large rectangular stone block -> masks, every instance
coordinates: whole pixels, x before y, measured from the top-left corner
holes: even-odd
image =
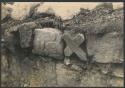
[[[88,26],[86,26],[90,29],[87,31],[91,31],[91,33],[88,33],[87,36],[87,48],[89,55],[93,57],[92,59],[96,62],[103,63],[122,63],[124,61],[123,58],[123,20],[120,19],[120,16],[118,20],[118,18],[114,20],[113,19],[105,22],[106,23],[101,22],[97,24],[94,23]],[[89,26],[93,25],[92,26],[92,27]]]
[[[62,35],[61,31],[57,30],[59,29],[49,28],[44,28],[42,29],[35,29],[35,35],[34,39],[33,43],[34,41],[33,45],[33,49],[32,51],[33,53],[45,56],[49,56],[57,59],[62,59],[63,57],[63,46],[62,37],[61,39]]]
[[[103,38],[100,39],[102,40],[97,40],[96,46],[98,47],[96,50],[94,57],[94,61],[101,63],[122,63],[123,61],[123,47],[122,49],[123,45],[122,41],[123,37],[120,33],[116,32],[113,32],[111,33],[106,34]]]

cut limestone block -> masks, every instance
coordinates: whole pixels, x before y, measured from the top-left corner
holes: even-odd
[[[123,37],[120,33],[116,32],[113,32],[111,33],[106,34],[103,38],[100,39],[102,40],[98,40],[97,45],[98,49],[97,47],[94,58],[94,61],[101,63],[122,63],[123,61],[123,47],[122,49],[123,45],[122,41]]]
[[[46,28],[42,29],[35,29],[35,35],[34,39],[33,43],[34,41],[33,46],[33,50],[31,51],[35,54],[44,55],[44,56],[48,56],[58,59],[62,59],[63,57],[63,46],[62,37],[61,39],[62,34],[58,29],[50,28]]]
[[[64,35],[62,37],[66,43],[67,45],[67,46],[64,51],[65,56],[70,56],[74,53],[82,60],[87,60],[86,55],[86,54],[82,49],[80,46],[84,41],[85,39],[84,40],[84,35],[79,33],[74,36],[76,37],[72,37],[70,33],[64,33]]]
[[[111,18],[113,19],[106,20],[104,23],[103,20],[97,23],[91,23],[91,24],[86,26],[87,31],[88,29],[87,42],[87,48],[89,55],[89,56],[93,56],[93,60],[96,62],[103,63],[122,63],[123,61],[123,14],[124,13],[120,14],[120,16],[116,18],[116,17]]]
[[[34,30],[37,25],[33,22],[27,22],[29,23],[25,23],[21,25],[17,28],[19,32],[20,38],[20,44],[22,48],[27,48],[32,46],[33,36],[33,28]]]
[[[20,44],[22,48],[30,47],[31,46],[32,34],[32,30],[28,29],[24,26],[20,28],[24,28],[23,29],[19,30],[20,36]]]

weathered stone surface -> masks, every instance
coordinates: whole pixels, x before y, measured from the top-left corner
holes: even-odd
[[[45,72],[44,70],[45,74],[45,79],[46,77],[45,82],[44,86],[47,87],[57,86],[57,80],[56,67],[56,63],[54,61],[53,63],[51,59],[49,62],[48,60],[48,63],[45,63]],[[51,58],[46,58],[49,59]],[[50,65],[47,64],[49,63]]]
[[[123,9],[115,10],[116,11],[111,11],[107,10],[109,9],[105,10],[110,12],[106,12],[106,14],[104,14],[102,13],[106,11],[104,10],[105,11],[98,10],[86,11],[85,12],[83,15],[82,13],[77,16],[76,15],[76,20],[75,18],[68,23],[67,21],[67,25],[70,25],[70,27],[74,28],[74,26],[79,27],[79,29],[75,29],[74,31],[84,32],[87,40],[87,48],[88,54],[93,60],[93,61],[101,63],[122,63],[123,61],[123,18]],[[98,14],[99,13],[101,14]]]
[[[5,31],[4,35],[5,43],[5,47],[11,51],[13,53],[18,52],[15,50],[17,45],[19,48],[21,45],[21,48],[27,48],[32,46],[33,32],[32,31],[36,26],[37,28],[37,26],[35,22],[27,22],[29,23],[24,23],[20,25],[16,25],[11,27],[10,28],[5,30],[4,33]]]
[[[113,78],[108,81],[111,87],[124,87],[124,79],[123,78],[111,77]]]
[[[57,82],[58,87],[62,87],[65,86],[70,87],[74,86],[75,87],[79,86],[80,80],[80,72],[76,71],[72,71],[72,70],[65,67],[64,64],[60,63],[57,63],[56,66]]]
[[[85,39],[84,39],[84,35],[79,33],[79,34],[76,34],[75,38],[74,36],[71,36],[71,34],[70,33],[64,33],[62,37],[66,43],[67,45],[66,48],[65,47],[64,54],[65,54],[65,56],[71,56],[74,52],[81,60],[86,60],[86,55],[84,51],[81,49],[80,45],[84,42]],[[72,38],[73,37],[73,38]]]
[[[69,64],[70,66],[70,58],[66,57],[64,59],[64,64],[68,66]]]
[[[7,85],[9,83],[7,82],[9,73],[8,72],[8,66],[9,64],[7,60],[7,56],[6,55],[2,53],[1,58],[1,82],[2,86],[1,84],[2,87]]]
[[[10,74],[11,72],[11,77],[10,75],[8,79],[10,79],[8,81],[10,82],[9,86],[16,86],[16,87],[20,86],[20,83],[19,82],[21,77],[21,73],[20,66],[19,59],[14,56],[9,55],[11,56],[7,59],[11,59],[9,63],[11,63],[13,64],[10,64],[9,71]]]
[[[81,74],[83,74],[81,80],[80,86],[83,87],[81,86],[88,87],[94,87],[92,86],[96,85],[96,87],[116,87],[120,86],[118,87],[123,87],[123,78],[121,77],[119,77],[123,75],[122,72],[123,68],[122,68],[120,64],[120,66],[116,64],[107,64],[97,63],[95,64],[91,64],[90,68],[91,67],[92,68],[87,69],[86,71]],[[100,71],[101,69],[101,73]],[[115,76],[114,74],[115,72]]]
[[[104,23],[103,20],[99,20],[101,21],[97,23],[91,23],[90,25],[86,26],[88,32],[87,35],[87,46],[88,54],[91,56],[93,56],[93,60],[100,63],[122,63],[123,61],[123,22],[122,18],[123,14],[122,16],[123,13],[122,13],[117,17],[115,17],[105,21]]]
[[[71,66],[72,71],[73,70],[80,71],[81,73],[82,69],[80,66],[74,64],[72,65]]]
[[[5,86],[8,87],[13,86],[17,87],[20,86],[20,82],[19,84],[20,79],[18,79],[22,76],[21,75],[18,59],[16,57],[9,53],[10,52],[4,51],[6,52],[2,53],[1,62],[2,60],[1,69],[2,67],[1,71],[2,75],[1,76],[2,85],[0,86],[5,87]]]
[[[14,87],[39,87],[43,86],[41,87],[48,86],[56,86],[56,68],[55,70],[56,63],[51,60],[51,58],[36,57],[32,55],[32,56],[24,58],[19,58],[24,60],[20,60],[20,63],[15,57],[9,56],[9,57],[5,59],[4,55],[2,58],[3,65],[2,63],[2,68],[5,68],[3,69],[2,70],[2,86],[5,87],[6,86],[11,87],[9,86]],[[9,63],[7,63],[6,59],[11,59]],[[45,59],[46,61],[43,60]],[[49,62],[49,66],[48,64]],[[33,59],[34,58],[36,59]]]
[[[31,58],[29,57],[27,58],[26,58],[22,61],[21,65],[21,69],[23,78],[21,80],[22,83],[22,87],[27,86],[31,86],[35,87],[36,85],[39,86],[43,85],[43,83],[44,81],[40,79],[43,79],[43,76],[42,78],[43,74],[43,73],[41,71],[43,71],[44,73],[44,70],[41,66],[41,68],[39,68],[40,66],[37,65],[42,62],[36,58],[36,60],[31,60]],[[34,58],[34,56],[31,57]],[[42,70],[40,71],[38,70]],[[27,63],[28,62],[30,63]]]
[[[97,64],[101,72],[102,73],[107,75],[107,74],[112,72],[112,64],[103,63],[99,63]]]
[[[118,64],[114,63],[116,64],[102,63],[104,64],[100,63],[97,63],[97,65],[102,73],[106,75],[110,75],[109,74],[115,77],[119,77],[123,78],[124,76],[124,72],[123,65],[122,64]]]
[[[63,46],[62,37],[61,39],[62,34],[58,29],[50,28],[45,28],[43,29],[35,29],[35,35],[34,42],[33,47],[34,45],[32,52],[33,50],[33,53],[41,55],[49,56],[57,59],[63,59]]]
[[[55,35],[58,39],[62,34],[59,35],[57,31],[53,30],[51,32],[49,31],[50,35],[48,35],[48,28],[46,28],[47,30],[43,32],[45,33],[38,32],[39,36],[35,34],[35,38],[37,36],[38,41],[34,44],[41,46],[41,47],[36,47],[38,51],[38,52],[42,52],[39,55],[35,55],[32,53],[25,54],[24,49],[20,48],[21,49],[17,48],[13,55],[11,50],[9,53],[8,49],[4,48],[8,51],[6,54],[1,53],[3,54],[1,61],[1,81],[3,87],[52,87],[50,86],[59,87],[65,87],[63,86],[70,87],[68,86],[73,87],[71,86],[78,87],[113,87],[111,86],[119,87],[119,86],[123,87],[123,67],[120,65],[123,64],[123,60],[121,56],[120,50],[122,50],[123,29],[122,24],[123,26],[123,10],[102,10],[100,9],[99,11],[93,10],[87,11],[87,13],[82,12],[84,13],[81,14],[85,16],[79,16],[81,17],[75,16],[78,17],[74,25],[73,26],[71,22],[69,22],[70,24],[66,23],[67,25],[65,26],[71,25],[71,27],[77,30],[73,33],[84,33],[84,38],[88,40],[83,43],[87,42],[87,46],[86,47],[90,56],[89,58],[88,56],[89,61],[83,61],[79,60],[79,57],[75,57],[74,53],[70,59],[70,63],[68,60],[67,62],[68,66],[65,66],[63,60],[56,60],[52,58],[49,58],[46,53],[45,55],[48,57],[42,56],[44,57],[38,56],[43,54],[42,51],[45,47],[45,51],[49,52],[53,52],[53,44],[55,45],[54,39]],[[44,22],[40,17],[36,19],[29,18],[27,21],[19,21],[9,20],[2,25],[4,30],[5,29],[9,29],[12,31],[5,31],[8,35],[9,36],[5,36],[9,39],[13,39],[13,41],[7,41],[11,43],[10,44],[10,45],[15,45],[15,43],[18,47],[20,44],[16,44],[15,42],[19,42],[21,40],[16,37],[19,36],[17,33],[19,27],[23,28],[22,24],[30,21],[37,22],[41,29],[43,27],[42,24]],[[42,46],[43,40],[47,40],[43,43],[46,44],[44,48],[44,46]],[[32,29],[31,25],[30,25],[25,29]],[[77,38],[76,37],[75,43],[78,44],[79,42]],[[45,23],[49,23],[49,19],[52,17],[49,17]],[[71,52],[68,48],[68,55],[73,52]],[[83,44],[79,46],[79,47],[83,49],[82,45],[84,46],[84,44]],[[76,26],[81,28],[80,29],[80,30],[74,27]],[[13,31],[15,32],[16,36],[13,36]],[[61,44],[60,43],[56,45],[56,46]],[[57,34],[59,36],[56,36],[56,32]],[[55,56],[54,54],[50,56]],[[105,57],[106,54],[108,58]],[[16,47],[14,46],[13,47],[12,49]],[[95,63],[95,62],[99,62],[100,63]],[[51,23],[55,21],[53,19],[53,21]],[[40,37],[44,36],[44,38]],[[11,46],[7,47],[11,48]],[[85,25],[84,27],[82,26]],[[73,41],[72,37],[71,38]],[[112,56],[109,55],[111,54]]]
[[[124,76],[124,66],[115,64],[112,66],[112,75],[114,76],[123,78]]]
[[[22,24],[18,29],[20,37],[20,44],[22,48],[27,48],[32,46],[33,38],[33,29],[37,28],[36,27],[36,24],[34,22],[30,22],[28,23]]]
[[[81,81],[80,86],[83,87],[83,86],[86,87],[96,87],[94,86],[99,87],[107,87],[108,86],[107,81],[107,77],[106,76],[102,74],[98,71],[97,71],[96,67],[95,69],[93,65],[93,69],[89,70],[86,71],[82,73]]]
[[[42,87],[40,86],[44,87],[55,86],[56,84],[56,71],[55,67],[56,69],[55,65],[56,66],[55,62],[53,62],[50,60],[49,59],[51,58],[44,58],[44,59],[48,59],[45,61],[43,59],[43,57],[36,57],[32,56],[31,58],[36,58],[36,60],[31,61],[30,59],[26,61],[22,65],[22,71],[26,71],[27,72],[23,72],[24,79],[24,81],[25,79],[24,84],[30,84],[27,86],[32,87]],[[30,62],[27,66],[25,63],[29,62]],[[27,68],[26,70],[23,66],[23,65]],[[50,65],[47,64],[49,63]]]
[[[122,63],[123,61],[123,47],[122,49],[123,46],[122,41],[123,37],[120,33],[114,32],[106,34],[103,38],[100,39],[102,40],[97,40],[97,44],[96,42],[98,49],[97,47],[93,60],[94,58],[94,61],[101,63]]]
[[[32,40],[32,30],[31,29],[27,29],[25,27],[22,27],[23,29],[19,30],[20,33],[20,44],[22,48],[26,48],[31,46],[31,40]],[[24,29],[24,30],[23,29]]]

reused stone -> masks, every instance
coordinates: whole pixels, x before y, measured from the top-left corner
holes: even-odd
[[[123,44],[121,43],[122,41],[122,35],[121,34],[116,32],[111,32],[113,33],[108,33],[102,38],[100,39],[102,40],[98,40],[97,45],[98,49],[97,47],[94,57],[94,59],[96,62],[103,63],[122,63],[123,61],[123,48],[122,50]]]
[[[68,33],[64,33],[62,37],[66,43],[67,45],[67,46],[64,51],[65,56],[70,56],[74,53],[82,60],[87,60],[85,52],[82,50],[80,46],[84,41],[85,40],[83,34],[78,33],[80,34],[76,34],[76,36],[72,38],[72,36]]]
[[[33,46],[33,50],[31,51],[35,54],[43,55],[44,56],[48,56],[58,59],[63,59],[63,46],[62,37],[61,39],[62,34],[61,31],[57,30],[59,29],[49,28],[46,28],[42,29],[35,29],[35,36]]]
[[[108,20],[105,20],[103,23],[103,20],[99,20],[101,21],[97,23],[91,23],[91,24],[86,26],[85,28],[87,29],[88,33],[86,33],[87,35],[87,48],[89,56],[93,56],[93,60],[96,62],[101,63],[122,63],[124,61],[123,58],[123,20],[121,19],[122,15],[121,13],[117,18],[114,17]]]
[[[33,22],[29,22],[29,23],[22,24],[18,29],[20,37],[20,44],[22,48],[27,48],[32,46],[33,36],[33,30],[36,26],[37,25]]]

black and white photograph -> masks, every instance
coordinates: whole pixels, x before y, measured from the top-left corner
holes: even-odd
[[[124,2],[65,2],[60,2],[1,2],[1,26],[0,33],[1,59],[1,87],[9,87],[7,88],[16,87],[69,87],[120,87],[124,87],[124,58],[123,54],[124,46],[123,48],[124,30]]]

